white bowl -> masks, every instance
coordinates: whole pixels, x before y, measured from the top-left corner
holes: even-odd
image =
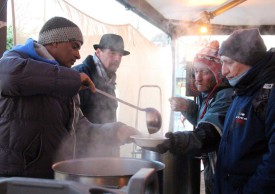
[[[162,143],[167,139],[168,139],[168,138],[161,136],[144,135],[135,135],[131,136],[136,144],[137,145],[141,147],[153,148]]]

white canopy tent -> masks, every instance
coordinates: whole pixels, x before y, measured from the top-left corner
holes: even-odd
[[[169,46],[158,46],[152,43],[146,38],[130,24],[116,25],[104,23],[99,20],[89,16],[89,13],[84,13],[66,1],[62,0],[14,0],[13,19],[15,30],[16,44],[22,44],[30,37],[37,40],[39,31],[46,20],[54,16],[62,16],[72,20],[81,28],[84,36],[84,43],[81,49],[81,59],[75,63],[80,64],[89,54],[94,54],[93,44],[98,44],[101,36],[106,33],[114,33],[122,36],[125,44],[125,49],[131,52],[131,54],[122,58],[122,63],[117,73],[117,96],[122,99],[133,104],[143,107],[153,107],[161,112],[163,120],[163,125],[162,129],[168,130],[170,109],[168,99],[171,94],[172,78],[172,61],[171,50]],[[144,133],[148,133],[146,127],[145,112],[141,112],[122,104],[119,104],[118,119],[120,121],[137,128]],[[87,4],[87,6],[92,6],[92,4]],[[160,130],[160,135],[164,132]],[[92,1],[96,5],[96,1]],[[140,87],[142,89],[139,94]]]
[[[254,0],[204,0],[200,1],[192,0],[161,0],[100,0],[101,3],[106,1],[106,7],[112,1],[125,6],[131,13],[134,12],[160,29],[167,34],[167,44],[161,45],[154,44],[142,35],[137,29],[141,30],[143,29],[124,22],[109,23],[101,20],[103,15],[112,15],[111,17],[127,18],[133,15],[110,13],[106,8],[90,9],[96,7],[99,1],[95,0],[88,1],[84,0],[13,0],[14,6],[7,11],[12,13],[15,32],[15,40],[17,44],[22,44],[30,37],[37,39],[39,31],[45,21],[54,16],[62,16],[72,20],[81,28],[84,36],[84,44],[81,50],[81,59],[75,63],[78,64],[82,62],[88,54],[95,54],[92,45],[98,43],[102,35],[106,33],[113,33],[121,35],[124,39],[125,43],[125,49],[131,52],[130,56],[123,57],[121,66],[118,71],[117,88],[117,96],[126,101],[144,107],[153,107],[157,109],[161,112],[163,120],[163,125],[160,135],[171,129],[170,120],[170,109],[168,101],[169,97],[175,94],[175,67],[183,68],[186,61],[191,62],[195,53],[206,43],[212,39],[217,38],[221,41],[226,37],[215,37],[212,35],[219,34],[227,35],[233,30],[238,28],[259,27],[264,34],[274,34],[275,12],[271,9],[275,6],[275,1],[271,0],[260,1]],[[147,134],[145,118],[145,113],[134,109],[119,103],[118,120],[137,128]],[[209,33],[203,35],[199,33],[198,29],[203,23],[210,27]],[[274,46],[275,44],[270,38],[267,43],[269,47]],[[190,35],[200,35],[197,39]],[[188,36],[188,39],[182,39],[181,36]],[[190,43],[191,40],[197,44]]]

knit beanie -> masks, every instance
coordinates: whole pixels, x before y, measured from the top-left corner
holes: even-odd
[[[221,55],[226,56],[240,63],[251,66],[255,65],[261,57],[265,54],[267,49],[265,44],[260,34],[258,29],[254,28],[252,29],[243,29],[234,31],[222,44],[219,53]]]
[[[197,53],[194,59],[194,63],[200,63],[206,65],[208,68],[214,75],[217,83],[221,82],[222,80],[221,67],[222,67],[218,53],[219,49],[219,42],[216,40],[214,40],[210,42],[210,44],[205,47]]]
[[[83,43],[83,37],[81,31],[78,26],[71,21],[65,18],[61,17],[53,17],[46,22],[42,28],[39,33],[38,43],[44,45],[52,43],[64,42],[73,41],[77,41],[81,42],[82,45]]]

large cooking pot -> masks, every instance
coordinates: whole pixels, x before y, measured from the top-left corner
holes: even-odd
[[[163,171],[163,182],[161,190],[163,194],[200,194],[200,160],[196,158],[182,155],[175,155],[168,152],[162,154],[148,150],[142,148],[142,159],[153,161],[159,161],[165,164],[165,168]]]
[[[144,168],[154,168],[157,172],[163,170],[165,166],[163,163],[155,161],[148,161],[140,159],[128,158],[104,157],[97,157],[93,158],[87,158],[68,160],[55,163],[52,167],[55,172],[55,179],[60,180],[68,180],[80,182],[82,183],[96,185],[109,188],[119,189],[127,185],[130,178],[140,170]]]

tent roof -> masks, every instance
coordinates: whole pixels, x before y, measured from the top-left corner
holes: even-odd
[[[212,34],[229,34],[234,30],[239,28],[256,27],[260,28],[261,34],[275,34],[275,12],[272,10],[275,6],[275,0],[269,0],[260,1],[256,0],[214,0],[163,0],[116,0],[159,28],[171,36],[175,36],[195,34],[198,32],[198,28],[203,24],[208,24]]]

